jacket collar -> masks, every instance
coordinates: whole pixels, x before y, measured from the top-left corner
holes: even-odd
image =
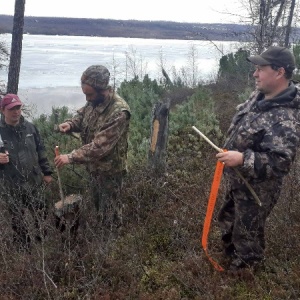
[[[263,94],[261,93],[258,94],[256,99],[257,99],[256,103],[258,108],[261,110],[267,110],[271,108],[272,107],[282,106],[291,107],[299,107],[299,96],[297,96],[297,89],[293,82],[291,82],[288,88],[283,91],[277,95],[272,99],[263,99]]]

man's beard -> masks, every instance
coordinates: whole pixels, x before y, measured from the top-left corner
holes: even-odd
[[[105,98],[105,96],[101,94],[98,94],[97,98],[91,102],[92,106],[95,107],[104,102]]]

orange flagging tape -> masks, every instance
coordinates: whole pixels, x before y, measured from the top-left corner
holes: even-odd
[[[208,253],[207,245],[208,243],[208,237],[212,218],[216,201],[218,193],[220,182],[221,182],[224,165],[222,162],[217,161],[216,167],[212,184],[208,203],[203,229],[202,240],[202,246],[207,257],[217,271],[224,271],[224,269],[215,261],[213,259]]]
[[[55,155],[56,157],[60,155],[59,147],[57,145],[55,148]]]

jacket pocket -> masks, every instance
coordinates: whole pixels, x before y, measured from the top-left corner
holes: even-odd
[[[33,166],[32,172],[32,176],[31,176],[30,180],[32,183],[33,184],[38,186],[42,184],[43,180],[43,175],[41,169],[37,166]]]

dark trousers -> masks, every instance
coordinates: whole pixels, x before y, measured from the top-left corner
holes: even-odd
[[[123,173],[119,173],[112,175],[102,174],[98,174],[91,177],[91,190],[94,203],[99,217],[99,221],[106,226],[120,226],[122,223],[122,210],[123,206],[121,200],[121,193],[123,182]]]

